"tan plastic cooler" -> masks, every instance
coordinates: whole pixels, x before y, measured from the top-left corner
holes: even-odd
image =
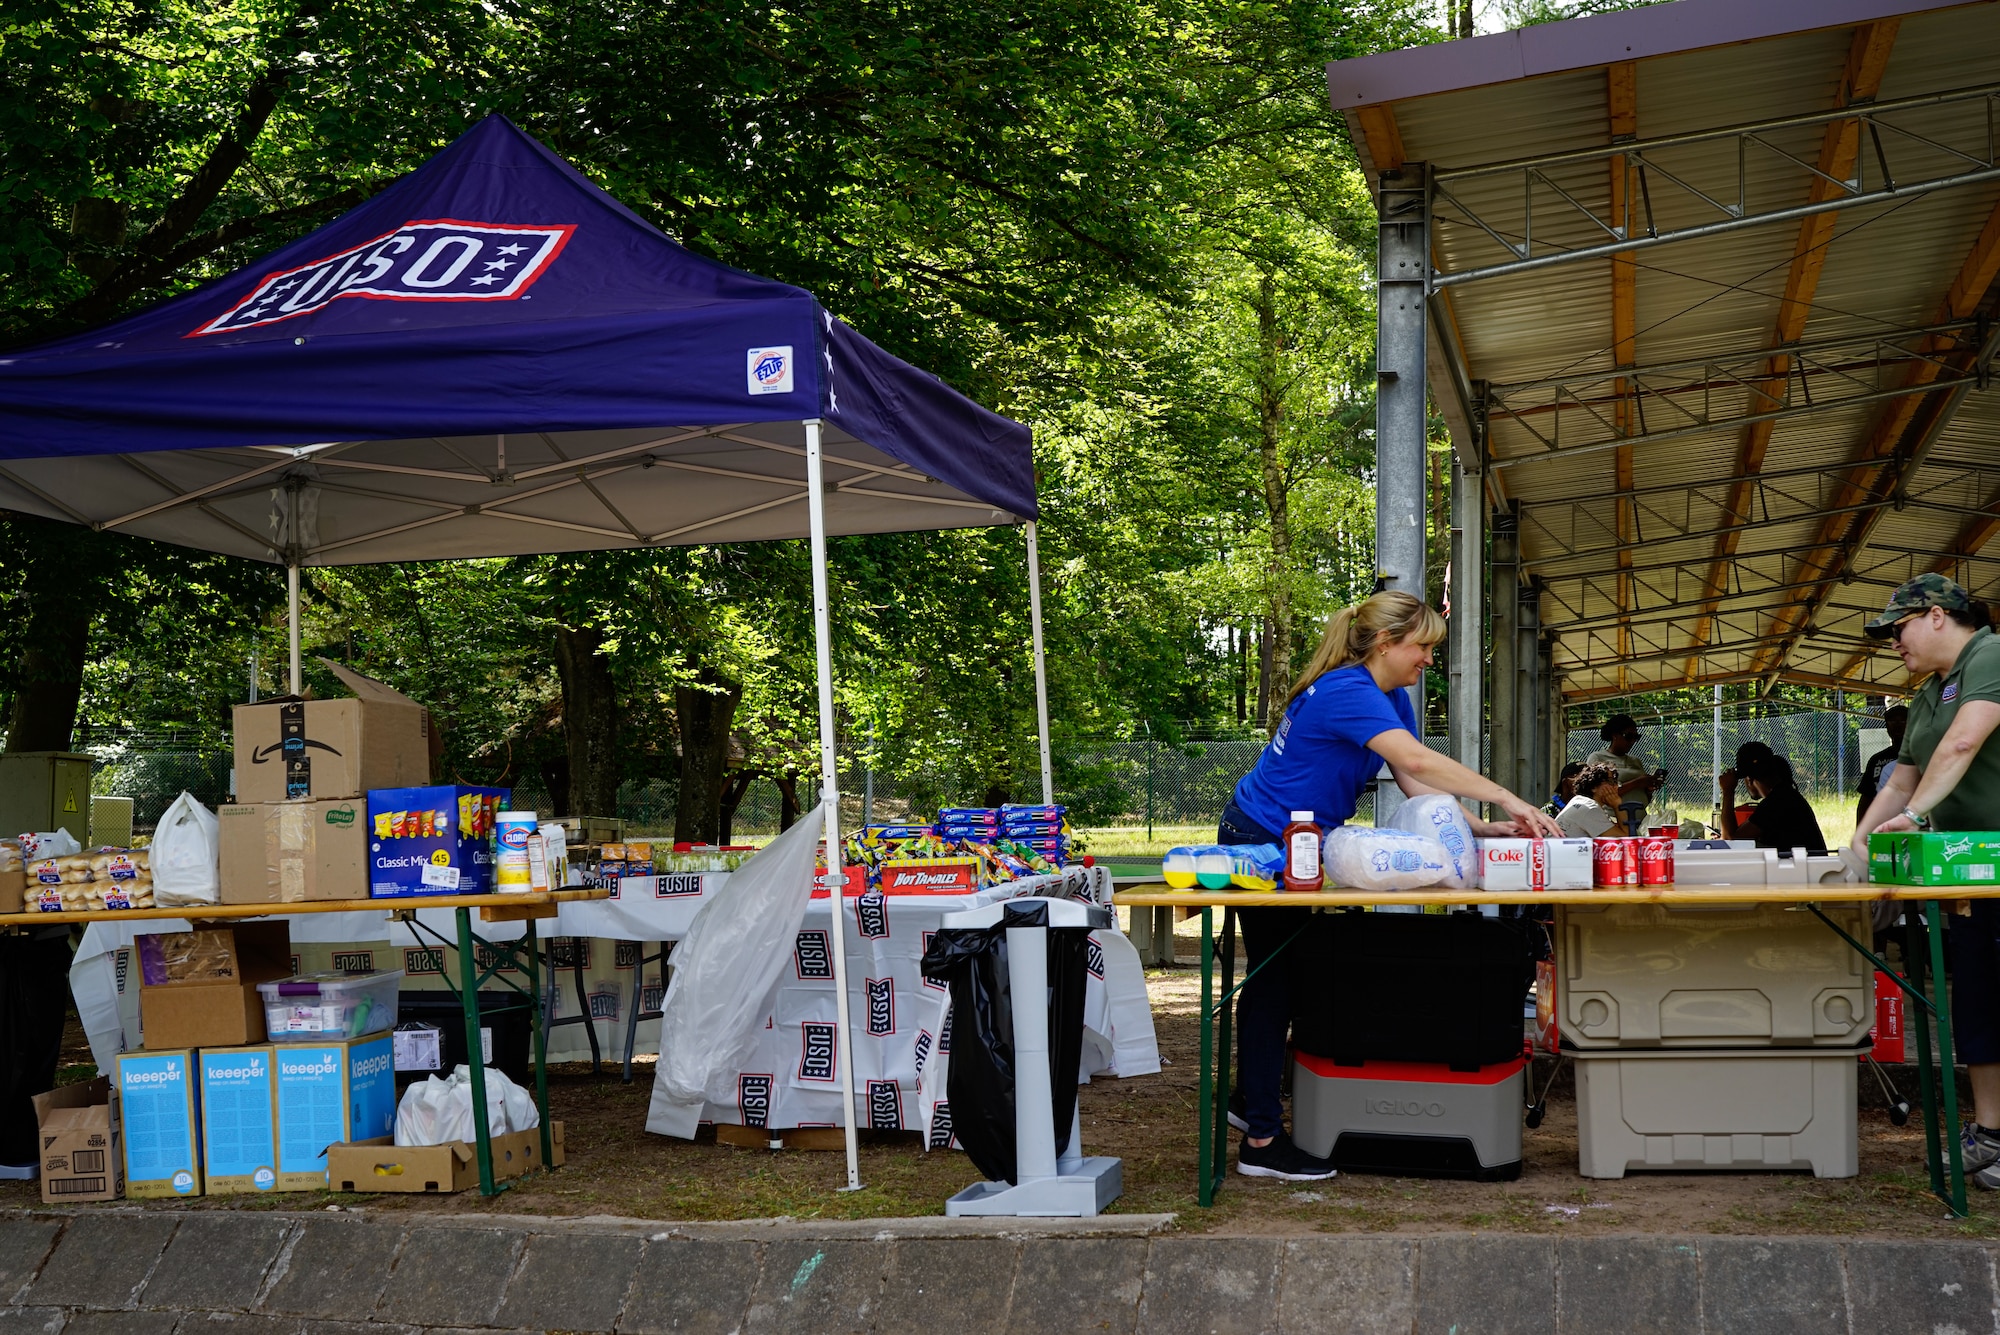
[[[1575,1051],[1580,1173],[1588,1178],[1620,1178],[1631,1170],[1809,1170],[1821,1178],[1852,1177],[1858,1172],[1856,1048],[1627,1051]]]

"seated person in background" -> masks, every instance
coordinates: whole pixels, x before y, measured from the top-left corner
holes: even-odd
[[[1812,854],[1823,854],[1828,850],[1814,811],[1797,787],[1790,762],[1784,756],[1770,755],[1754,764],[1746,780],[1760,799],[1750,822],[1738,822],[1733,802],[1734,774],[1726,771],[1723,795],[1722,816],[1725,838],[1752,838],[1758,847],[1785,850],[1801,848]]]
[[[1596,837],[1623,830],[1623,814],[1620,809],[1621,797],[1618,771],[1610,764],[1597,764],[1584,767],[1574,780],[1576,795],[1567,802],[1557,817],[1558,825],[1566,837]]]
[[[1628,815],[1621,809],[1624,804],[1634,804],[1639,808],[1637,825],[1643,829],[1645,809],[1661,784],[1641,757],[1632,751],[1641,734],[1632,715],[1620,713],[1612,716],[1604,721],[1599,734],[1607,745],[1587,755],[1585,763],[1591,765],[1608,764],[1615,770],[1619,781],[1620,797],[1610,805],[1619,823],[1625,824]],[[1579,784],[1577,792],[1590,791]]]
[[[1908,706],[1898,704],[1887,709],[1883,716],[1883,723],[1889,739],[1889,745],[1870,756],[1866,761],[1858,787],[1859,801],[1857,823],[1865,815],[1886,778],[1886,770],[1895,764],[1900,751],[1909,713]]]
[[[1570,762],[1564,766],[1560,773],[1556,789],[1545,809],[1551,815],[1558,815],[1570,799],[1575,796],[1576,790],[1574,780],[1585,768],[1584,762]]]
[[[1728,793],[1747,778],[1757,764],[1775,754],[1770,746],[1760,741],[1752,740],[1742,744],[1736,749],[1733,766],[1718,777],[1724,796],[1723,806],[1728,807]],[[1747,802],[1734,808],[1735,821],[1740,825],[1751,820],[1756,807],[1754,802]]]

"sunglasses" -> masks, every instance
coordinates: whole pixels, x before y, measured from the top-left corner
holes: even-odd
[[[1892,639],[1894,643],[1900,646],[1903,640],[1906,628],[1915,621],[1926,619],[1928,612],[1912,614],[1894,623]]]

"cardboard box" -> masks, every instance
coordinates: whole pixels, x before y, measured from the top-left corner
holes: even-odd
[[[266,1041],[265,1011],[256,984],[292,975],[288,926],[281,922],[240,923],[225,929],[209,929],[230,934],[233,980],[149,985],[142,972],[140,980],[141,1032],[146,1049],[156,1051],[204,1047],[241,1047]]]
[[[2000,881],[2000,832],[1901,832],[1869,834],[1871,882],[1918,886],[1991,885]]]
[[[479,1186],[476,1147],[467,1141],[427,1147],[397,1147],[390,1136],[333,1146],[326,1152],[331,1189],[348,1192],[454,1193]],[[495,1180],[515,1178],[543,1167],[541,1160],[541,1132],[539,1128],[491,1138]],[[565,1163],[564,1122],[552,1119],[550,1128],[553,1156],[549,1167]]]
[[[1900,1063],[1906,1060],[1906,1046],[1904,1030],[1904,1011],[1905,997],[1900,987],[1889,975],[1876,971],[1875,976],[1875,1023],[1870,1032],[1871,1051],[1877,1061],[1885,1064]]]
[[[236,931],[232,928],[212,929],[151,933],[135,936],[133,946],[144,985],[155,987],[192,984],[242,981],[243,963],[238,952]]]
[[[494,893],[496,867],[494,814],[505,809],[511,789],[452,785],[370,790],[368,797],[369,894],[376,898]]]
[[[368,898],[368,809],[365,798],[225,805],[218,809],[220,896],[224,904],[274,903]]]
[[[428,784],[430,777],[432,733],[427,709],[392,688],[323,659],[319,660],[355,693],[351,699],[315,700],[287,697],[235,706],[233,713],[236,796],[239,803],[362,797],[369,789]]]
[[[18,865],[8,870],[0,870],[0,913],[19,913],[25,911],[25,899],[26,881],[24,867]]]
[[[276,1113],[274,1048],[268,1045],[239,1048],[209,1048],[199,1052],[202,1159],[206,1192],[213,1195],[272,1191],[276,1186]]]
[[[198,1078],[194,1052],[184,1051],[123,1053],[116,1058],[116,1086],[122,1122],[126,1194],[133,1198],[203,1195],[202,1171],[198,1139],[199,1121]]]
[[[321,1044],[283,1044],[274,1046],[277,1080],[278,1190],[310,1190],[328,1186],[328,1146],[386,1136],[393,1132],[396,1102],[392,1036],[386,1031],[366,1038]]]
[[[45,1203],[60,1204],[118,1199],[123,1194],[124,1168],[119,1102],[109,1077],[100,1077],[90,1082],[63,1087],[32,1097],[39,1128],[42,1198]]]
[[[1535,839],[1523,838],[1475,839],[1479,860],[1479,888],[1490,891],[1588,890],[1593,886],[1590,838]]]

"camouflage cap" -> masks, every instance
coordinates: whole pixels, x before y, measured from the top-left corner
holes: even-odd
[[[1904,583],[1892,593],[1882,614],[1864,624],[1863,630],[1870,636],[1879,639],[1887,639],[1893,634],[1895,625],[1905,617],[1937,607],[1950,611],[1965,611],[1970,609],[1971,597],[1963,587],[1942,574],[1926,573]]]

